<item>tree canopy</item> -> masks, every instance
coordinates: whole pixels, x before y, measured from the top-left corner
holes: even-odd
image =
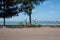
[[[15,0],[0,0],[0,17],[3,18],[8,18],[13,16],[18,15],[17,6],[16,7],[16,2],[13,1]]]
[[[39,4],[44,2],[46,0],[16,0],[17,3],[18,1],[21,5],[22,3],[21,7],[22,11],[26,12],[29,16],[31,14],[30,10],[31,12],[34,7],[34,5],[39,5]]]
[[[37,5],[43,2],[45,0],[0,0],[0,17],[4,18],[2,17],[8,18],[13,16],[18,15],[18,9],[16,5],[16,4],[20,3],[18,4],[22,4],[19,10],[20,12],[23,11],[27,13],[29,15],[30,15],[32,10],[34,7],[34,5]]]

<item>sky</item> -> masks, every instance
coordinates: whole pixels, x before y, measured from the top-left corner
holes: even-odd
[[[48,0],[46,1],[45,1],[41,4],[34,7],[36,8],[32,10],[32,20],[41,21],[60,21],[60,0]],[[25,21],[23,20],[28,21],[29,20],[29,16],[23,13],[19,13],[19,16],[15,16],[11,18],[6,18],[6,21]],[[3,18],[0,18],[0,21],[3,21]]]

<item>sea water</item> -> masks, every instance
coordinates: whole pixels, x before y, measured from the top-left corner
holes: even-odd
[[[38,20],[37,25],[41,25],[39,24],[44,25],[60,25],[60,21],[39,21]]]
[[[60,25],[60,21],[38,21],[36,22],[32,22],[32,24],[39,25]],[[6,26],[7,25],[21,25],[19,23],[21,22],[17,21],[19,22],[16,21],[14,22],[5,22]],[[3,25],[4,23],[4,22],[1,22],[0,20],[0,25]]]

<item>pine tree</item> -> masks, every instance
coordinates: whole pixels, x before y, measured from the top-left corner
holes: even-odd
[[[9,18],[13,16],[17,16],[18,14],[17,8],[16,4],[18,4],[13,0],[0,0],[0,18],[3,18],[4,20],[4,27],[5,25],[5,18]]]
[[[31,26],[31,18],[32,10],[35,8],[34,5],[38,5],[44,2],[46,0],[16,0],[16,1],[21,3],[22,5],[21,4],[22,11],[26,13],[29,17],[29,23]]]

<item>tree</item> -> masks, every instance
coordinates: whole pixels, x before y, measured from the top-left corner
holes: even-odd
[[[0,18],[3,18],[4,20],[4,27],[5,25],[5,18],[9,18],[13,16],[17,16],[18,14],[17,8],[16,4],[18,4],[13,0],[0,0]]]
[[[4,27],[5,25],[5,18],[7,18],[18,15],[18,11],[21,12],[21,11],[26,13],[29,17],[29,22],[31,26],[31,18],[32,10],[34,7],[34,5],[37,5],[43,2],[45,0],[0,0],[0,17],[3,18],[4,18]],[[17,8],[16,4],[21,4],[21,6],[18,10]]]
[[[22,10],[22,11],[26,13],[29,17],[29,23],[31,26],[31,17],[32,11],[34,7],[34,5],[37,5],[44,2],[46,0],[17,0],[18,3],[19,1],[22,5],[21,4]]]

